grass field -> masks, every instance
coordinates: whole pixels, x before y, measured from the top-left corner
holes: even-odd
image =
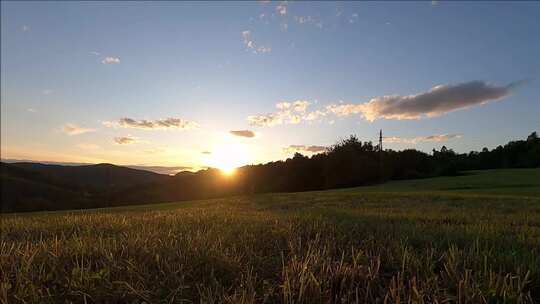
[[[540,169],[478,171],[463,176],[392,182],[383,185],[330,191],[246,196],[211,200],[81,211],[2,215],[0,291],[0,300],[5,303],[29,302],[128,303],[472,303],[532,303],[540,301]]]

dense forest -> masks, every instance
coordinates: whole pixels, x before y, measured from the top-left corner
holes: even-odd
[[[226,176],[216,169],[209,169],[196,172],[182,172],[173,177],[106,164],[90,166],[67,166],[32,164],[1,164],[2,212],[88,208],[197,199],[271,192],[290,192],[327,189],[358,186],[384,182],[390,180],[420,178],[464,174],[468,170],[507,168],[531,168],[540,167],[540,139],[534,131],[526,139],[513,141],[491,150],[484,148],[481,152],[457,153],[446,147],[427,153],[412,149],[399,151],[389,150],[382,151],[371,142],[363,142],[353,135],[336,143],[325,152],[308,157],[298,153],[286,160],[238,168],[233,176]]]

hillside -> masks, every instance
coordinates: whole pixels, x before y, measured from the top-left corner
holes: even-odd
[[[106,190],[110,191],[143,184],[162,182],[168,180],[168,176],[148,171],[135,169],[103,163],[104,164],[72,166],[55,165],[36,163],[12,163],[11,165],[16,167],[38,172],[49,177],[65,180],[92,190]]]
[[[3,232],[0,246],[4,249],[0,267],[0,296],[3,302],[114,302],[295,303],[436,303],[538,303],[540,298],[540,214],[539,169],[489,170],[463,176],[392,182],[384,185],[336,190],[281,194],[261,194],[218,199],[76,211],[2,215]]]
[[[111,206],[111,194],[132,187],[168,181],[171,177],[151,172],[106,164],[75,166],[49,165],[34,163],[0,163],[1,207],[1,212],[77,209],[82,209]]]

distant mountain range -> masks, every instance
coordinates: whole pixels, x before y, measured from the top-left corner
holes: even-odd
[[[161,174],[172,175],[182,171],[192,171],[196,168],[185,166],[160,166],[138,165],[126,165],[125,167],[135,169],[150,171]],[[37,161],[21,159],[1,159],[0,161],[6,163],[36,163],[50,165],[75,166],[83,166],[94,165],[90,163],[66,162],[44,161]]]
[[[214,180],[223,176],[215,169],[202,170],[198,172],[181,171],[174,175],[161,174],[144,170],[104,163],[92,165],[86,164],[47,164],[32,162],[16,162],[10,163],[0,162],[1,212],[18,212],[69,209],[77,209],[107,207],[143,203],[150,203],[199,198],[204,197],[213,197],[224,193],[223,191],[216,193]]]
[[[30,211],[35,210],[74,209],[89,207],[100,207],[108,205],[107,195],[140,185],[161,183],[171,180],[171,176],[157,173],[109,164],[83,165],[61,165],[21,162],[19,163],[1,163],[0,175],[2,202],[2,211]]]

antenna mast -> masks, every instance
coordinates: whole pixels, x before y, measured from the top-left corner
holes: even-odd
[[[379,140],[379,152],[383,153],[382,152],[383,148],[382,141],[382,129],[380,129]]]

